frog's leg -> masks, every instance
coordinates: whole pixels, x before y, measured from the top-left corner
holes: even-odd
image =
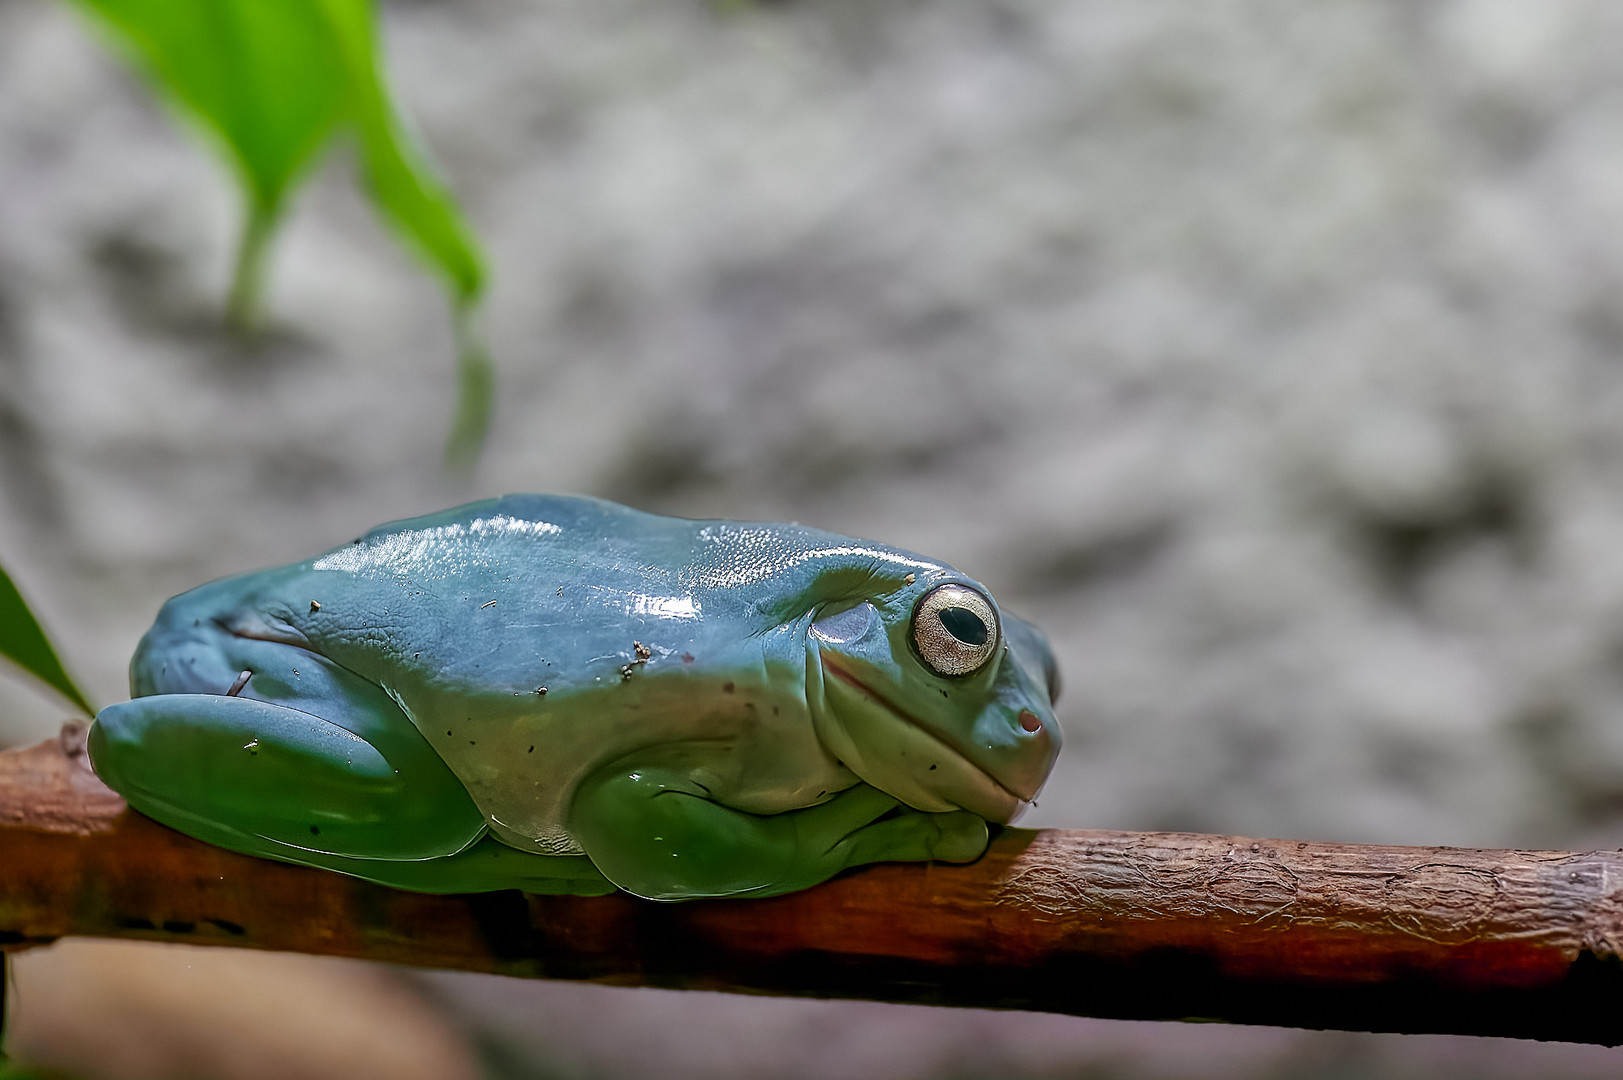
[[[647,898],[664,900],[744,895],[769,896],[811,887],[852,866],[881,861],[971,861],[984,851],[989,835],[985,821],[969,812],[925,813],[901,807],[897,799],[863,783],[818,806],[772,815],[749,814],[712,802],[705,788],[678,770],[610,768],[588,779],[577,793],[571,811],[571,830],[597,868],[618,887]]]
[[[400,721],[421,746],[397,737],[386,752],[349,728],[366,728],[349,717],[349,727],[287,705],[242,697],[201,694],[162,694],[107,707],[96,717],[88,743],[96,772],[138,810],[200,838],[252,854],[299,859],[306,852],[356,858],[419,861],[454,854],[477,841],[485,822],[462,786],[402,715]]]
[[[612,889],[583,857],[545,856],[505,847],[485,836],[486,823],[464,788],[385,689],[305,648],[233,631],[218,621],[177,616],[160,622],[144,639],[131,670],[136,700],[104,709],[90,731],[91,758],[100,776],[140,811],[193,836],[245,853],[330,869],[393,886],[427,892],[459,892],[514,888],[537,892],[600,893]]]
[[[385,751],[346,728],[290,706],[235,696],[166,693],[104,708],[90,730],[89,749],[97,773],[136,809],[189,835],[243,853],[334,870],[392,886],[428,892],[467,892],[511,888],[550,893],[600,894],[613,889],[583,856],[542,856],[511,849],[485,836],[485,821],[464,788],[402,714]],[[347,722],[364,730],[369,726],[352,715]]]

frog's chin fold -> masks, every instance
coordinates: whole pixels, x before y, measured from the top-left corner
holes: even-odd
[[[863,781],[898,798],[912,808],[930,812],[967,810],[994,823],[1010,823],[1031,806],[1031,797],[1013,791],[937,733],[892,704],[843,666],[825,656],[822,660],[824,708],[814,710],[819,734],[829,749]]]

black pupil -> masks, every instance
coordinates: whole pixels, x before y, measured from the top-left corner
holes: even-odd
[[[943,625],[954,638],[968,645],[979,646],[987,642],[989,636],[988,629],[982,619],[971,611],[958,607],[950,607],[940,610],[938,617]]]

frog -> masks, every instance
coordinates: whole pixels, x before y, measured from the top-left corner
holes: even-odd
[[[212,581],[168,600],[137,647],[130,665],[131,699],[100,710],[87,733],[93,770],[135,810],[198,839],[249,855],[331,870],[386,886],[427,893],[522,892],[587,896],[624,892],[653,901],[771,897],[815,886],[849,869],[879,862],[972,862],[986,850],[991,827],[1008,823],[1035,801],[1060,751],[1057,663],[1041,629],[1000,609],[987,588],[946,563],[881,543],[792,524],[666,517],[583,495],[508,495],[386,525],[311,559]]]

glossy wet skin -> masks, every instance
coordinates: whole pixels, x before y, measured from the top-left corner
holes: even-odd
[[[616,886],[653,898],[772,894],[812,885],[853,864],[894,859],[973,859],[985,845],[985,821],[1009,821],[1038,791],[1060,747],[1049,694],[1054,665],[1039,631],[999,611],[983,587],[946,565],[889,547],[795,526],[667,519],[590,499],[515,495],[385,527],[314,560],[205,585],[168,603],[131,662],[135,701],[104,710],[91,732],[96,770],[139,809],[216,844],[432,892],[501,888],[590,893]]]

